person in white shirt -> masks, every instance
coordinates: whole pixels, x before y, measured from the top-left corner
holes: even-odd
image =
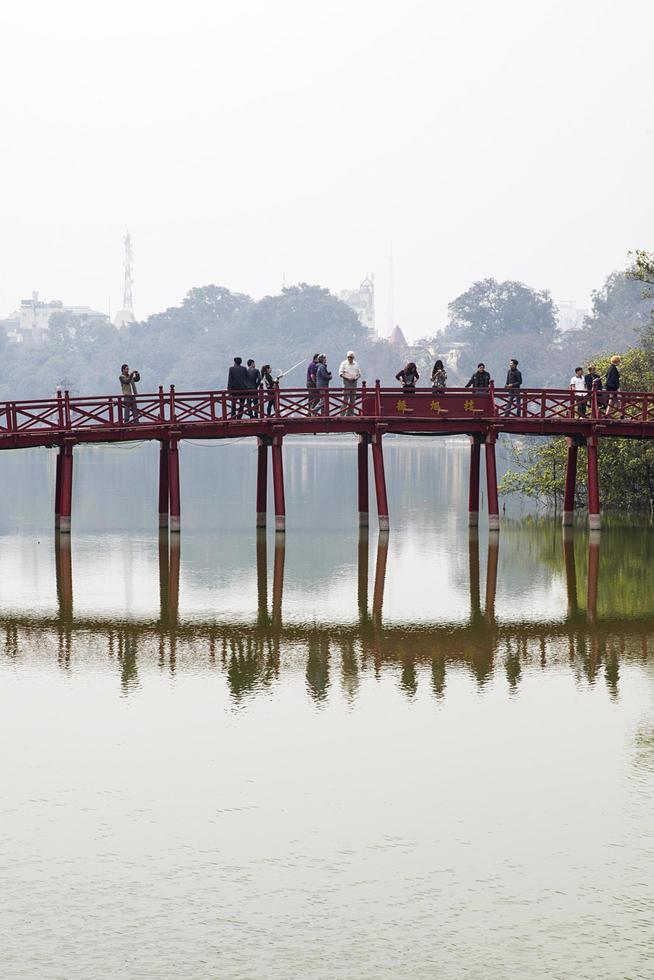
[[[354,407],[357,383],[361,376],[361,372],[353,351],[348,351],[346,358],[341,364],[339,368],[339,375],[343,382],[345,414],[349,416],[354,414]]]
[[[575,374],[570,380],[570,388],[575,394],[579,417],[585,417],[586,413],[588,392],[582,367],[575,368]]]

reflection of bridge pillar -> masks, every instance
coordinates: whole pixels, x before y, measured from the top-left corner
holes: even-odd
[[[159,577],[160,611],[160,619],[163,624],[167,621],[170,564],[169,557],[169,538],[167,529],[162,529],[159,534],[158,545]]]
[[[369,498],[368,475],[368,450],[369,436],[366,434],[359,434],[358,439],[357,453],[358,471],[358,502],[359,526],[367,526],[369,523]]]
[[[169,443],[168,462],[169,489],[170,511],[170,532],[179,533],[181,524],[180,514],[181,510],[180,483],[179,456],[178,439],[172,438]]]
[[[387,496],[381,432],[376,431],[372,438],[372,450],[375,484],[379,529],[381,531],[389,530],[389,517]]]
[[[62,533],[70,533],[71,525],[72,500],[73,482],[73,444],[69,442],[65,442],[61,456],[61,483],[59,508],[60,512],[59,517],[59,528]]]
[[[267,537],[265,529],[258,529],[256,533],[256,562],[257,584],[258,614],[258,621],[263,624],[267,623],[268,619],[267,561]]]
[[[567,437],[567,454],[562,523],[566,526],[572,525],[574,516],[576,483],[578,447],[573,438]]]
[[[478,526],[479,512],[480,463],[481,445],[479,437],[474,435],[470,437],[470,462],[469,485],[469,526]]]
[[[257,472],[256,495],[256,526],[265,528],[267,521],[267,486],[268,464],[268,440],[264,437],[257,438]]]
[[[578,610],[577,585],[574,549],[574,539],[572,533],[569,528],[565,528],[563,532],[563,545],[568,609],[567,614],[569,618],[573,617],[577,614]]]
[[[275,544],[273,574],[272,615],[272,625],[275,627],[281,627],[282,623],[282,606],[284,579],[285,549],[285,536],[279,536],[275,537]]]
[[[485,615],[487,620],[491,623],[495,623],[495,606],[497,583],[498,562],[499,552],[499,541],[495,535],[490,535],[488,543],[487,570],[485,606]]]
[[[283,467],[282,442],[282,435],[274,435],[272,441],[272,461],[275,516],[275,528],[277,532],[285,532],[285,501]]]
[[[169,594],[168,607],[169,621],[171,626],[176,626],[178,622],[180,579],[180,539],[176,537],[172,537],[170,541],[170,562],[169,585]]]
[[[359,619],[362,623],[368,620],[368,578],[369,570],[368,547],[369,543],[368,530],[365,526],[359,530],[358,547],[357,582],[357,592]]]
[[[158,499],[159,527],[164,528],[168,528],[169,518],[169,441],[162,439],[160,443],[159,470],[159,484]]]
[[[55,534],[55,556],[56,588],[60,619],[65,622],[72,620],[73,605],[72,560],[70,535]]]
[[[597,436],[588,436],[587,443],[588,485],[588,501],[589,523],[591,530],[599,530],[601,525],[599,485],[598,466],[598,457]]]
[[[55,482],[55,489],[54,512],[55,518],[54,525],[57,530],[60,525],[61,501],[62,467],[62,462],[64,451],[64,446],[58,448],[56,459]]]
[[[479,551],[479,538],[477,529],[472,526],[469,532],[468,543],[469,582],[470,592],[470,610],[471,620],[476,620],[480,615],[480,574]]]
[[[598,584],[599,570],[600,540],[600,536],[591,532],[589,541],[588,564],[587,605],[587,615],[589,620],[595,621],[597,617]]]
[[[380,532],[378,539],[372,612],[372,617],[374,625],[381,626],[387,562],[389,537],[387,533]]]
[[[499,531],[500,526],[499,521],[499,503],[497,485],[496,456],[495,453],[495,437],[494,433],[489,433],[486,438],[485,449],[486,478],[487,486],[488,510],[488,525],[490,531]]]

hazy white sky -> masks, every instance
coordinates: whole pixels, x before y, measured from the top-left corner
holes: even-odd
[[[377,276],[378,324],[387,333],[388,245],[393,241],[396,318],[412,338],[443,326],[447,303],[478,277],[517,278],[583,304],[609,271],[624,264],[627,249],[654,246],[652,51],[654,4],[649,0],[458,0],[454,2],[339,0],[319,4],[304,0],[149,3],[120,0],[101,5],[78,0],[42,3],[14,1],[0,7],[2,229],[0,237],[0,315],[7,315],[31,290],[69,302],[116,309],[121,299],[122,234],[129,226],[135,244],[135,312],[139,318],[178,302],[190,287],[214,282],[257,296],[278,291],[282,280],[317,282],[336,290],[355,285],[370,271]]]

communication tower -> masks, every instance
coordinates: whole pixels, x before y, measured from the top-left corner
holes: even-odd
[[[124,284],[122,308],[117,313],[113,321],[115,326],[119,328],[131,323],[135,322],[132,293],[133,278],[132,273],[133,258],[132,239],[128,230],[123,238],[124,248]]]

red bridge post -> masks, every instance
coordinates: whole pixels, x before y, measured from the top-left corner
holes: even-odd
[[[277,532],[285,532],[285,502],[283,468],[283,461],[282,448],[283,436],[278,434],[273,436],[272,441],[272,461],[275,516],[275,528]]]
[[[369,496],[368,473],[368,452],[369,436],[362,432],[358,437],[357,457],[358,467],[358,502],[359,526],[368,526],[369,522]]]
[[[500,527],[499,520],[499,503],[497,485],[496,458],[495,451],[495,437],[494,433],[489,433],[486,438],[485,451],[486,476],[488,504],[488,525],[490,531],[499,531]]]
[[[159,501],[158,505],[159,519],[159,527],[167,529],[169,521],[169,440],[161,439],[160,444],[159,473]]]
[[[73,444],[70,442],[65,442],[61,456],[61,483],[59,509],[59,528],[62,533],[70,533],[71,527],[72,498],[73,482]]]
[[[64,450],[63,446],[58,448],[56,460],[55,481],[54,517],[54,525],[57,530],[60,526],[61,500],[62,472],[62,462]]]
[[[601,524],[599,487],[597,443],[597,436],[594,435],[587,438],[588,494],[589,525],[591,530],[600,530]]]
[[[562,520],[563,526],[569,526],[573,524],[575,504],[576,479],[577,467],[578,447],[573,438],[568,436],[567,441],[567,457]]]
[[[268,463],[268,440],[264,437],[257,438],[257,473],[256,496],[256,527],[265,527],[267,522],[267,485]]]
[[[169,495],[170,517],[170,532],[179,533],[181,524],[180,515],[181,508],[180,487],[179,455],[178,442],[178,438],[171,438],[169,442],[168,459]]]
[[[382,445],[382,434],[377,429],[372,438],[372,452],[376,495],[379,529],[381,531],[389,529],[389,516]]]
[[[469,485],[469,526],[478,526],[479,512],[480,457],[481,453],[481,444],[478,436],[474,435],[470,437],[470,462]]]

